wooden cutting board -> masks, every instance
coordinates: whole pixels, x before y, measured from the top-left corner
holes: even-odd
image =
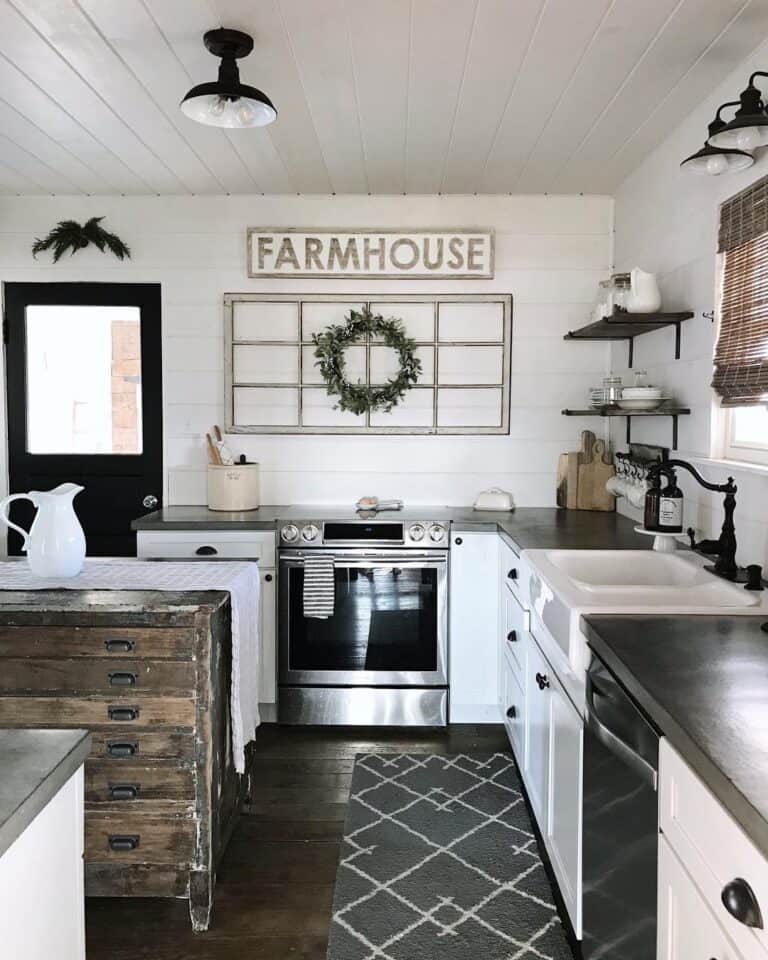
[[[605,441],[597,439],[592,431],[582,431],[582,449],[578,454],[576,508],[582,510],[611,511],[615,510],[615,497],[606,490],[605,485],[608,479],[615,475],[615,468],[610,461],[610,456],[606,448]]]
[[[556,500],[558,507],[573,509],[577,508],[578,468],[580,452],[562,453],[559,458],[558,469]]]

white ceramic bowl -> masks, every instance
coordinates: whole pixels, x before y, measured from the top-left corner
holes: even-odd
[[[629,411],[642,411],[653,410],[661,406],[668,398],[661,397],[647,398],[627,398],[623,396],[618,400],[618,404],[621,409]]]
[[[657,399],[661,398],[663,392],[661,388],[651,386],[641,387],[625,387],[622,391],[622,397],[628,399]]]

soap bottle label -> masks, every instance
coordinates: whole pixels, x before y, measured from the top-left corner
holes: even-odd
[[[682,498],[671,498],[662,496],[660,500],[659,511],[659,526],[680,528],[682,526],[683,504]]]

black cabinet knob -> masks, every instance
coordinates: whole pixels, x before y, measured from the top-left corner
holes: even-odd
[[[270,574],[266,574],[264,578],[265,580],[265,582],[272,582],[273,578],[274,577]]]
[[[457,545],[462,545],[463,541],[464,540],[460,537],[456,537],[454,540],[454,544]]]
[[[514,705],[509,707],[506,711],[506,715],[509,719],[513,719],[516,717],[517,713],[516,707]]]
[[[507,635],[507,641],[511,643],[517,642],[518,639],[516,630],[512,629]]]
[[[507,578],[514,581],[518,579],[518,572],[516,568],[513,568],[508,571]]]
[[[215,547],[211,546],[204,545],[197,548],[195,552],[197,556],[210,556],[217,555],[218,551]]]
[[[535,678],[540,690],[543,690],[550,687],[550,682],[546,674],[542,674],[538,672],[535,674]]]
[[[722,903],[730,915],[746,926],[758,929],[763,929],[763,920],[759,904],[751,887],[744,878],[736,878],[724,886],[721,895]]]

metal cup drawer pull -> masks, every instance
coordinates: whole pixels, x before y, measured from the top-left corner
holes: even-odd
[[[122,784],[110,784],[109,789],[110,799],[118,801],[125,800],[133,800],[137,799],[140,791],[140,784],[134,784],[124,783]]]
[[[132,851],[138,848],[140,843],[140,835],[109,835],[108,840],[109,849],[116,852],[128,851]]]
[[[129,653],[133,651],[135,647],[135,641],[130,639],[122,638],[109,638],[104,641],[104,646],[107,652],[113,653],[117,652],[122,653]]]
[[[111,686],[136,686],[138,681],[138,677],[136,673],[128,671],[118,671],[108,673],[109,682]]]
[[[139,746],[138,741],[111,741],[107,743],[107,753],[112,757],[118,757],[118,758],[134,756],[138,752]]]
[[[123,722],[132,721],[138,719],[140,710],[138,706],[108,706],[108,717],[110,720]]]

